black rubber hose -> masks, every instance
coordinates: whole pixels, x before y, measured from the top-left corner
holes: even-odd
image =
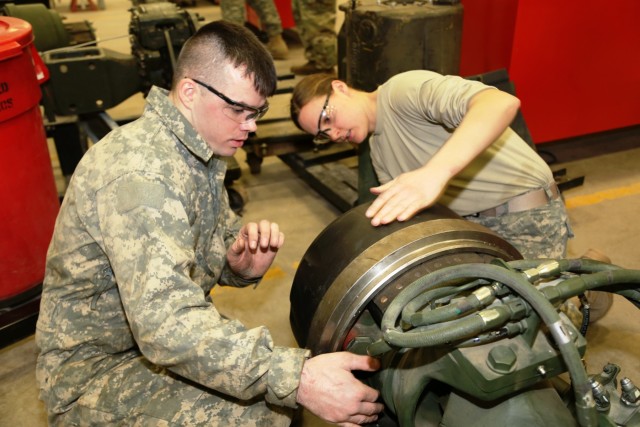
[[[623,287],[618,285],[629,285],[637,283],[636,277],[638,270],[625,270],[618,266],[586,258],[581,258],[577,259],[569,259],[557,260],[558,266],[558,273],[562,272],[583,273],[604,273],[603,275],[588,279],[589,283],[585,283],[584,286],[591,286],[591,290],[600,287],[609,287],[604,289],[598,289],[601,291],[615,293],[624,297],[632,303],[636,308],[640,309],[640,291],[634,287]],[[518,260],[506,262],[509,267],[524,271],[524,270],[537,268],[547,262],[552,262],[555,260],[545,260],[541,259],[533,260],[529,259],[527,260]],[[564,295],[559,294],[554,296],[549,291],[544,291],[547,297],[555,302],[564,299],[568,299],[581,293],[580,291],[571,291],[571,293]],[[567,279],[563,283],[564,288],[571,286],[582,286],[581,282],[581,277]],[[613,276],[616,283],[608,281],[610,276],[604,274],[605,271],[624,271],[619,274],[628,279],[620,279],[619,276]],[[605,279],[601,279],[604,275]]]
[[[384,335],[385,340],[390,344],[397,347],[406,348],[415,348],[439,346],[469,338],[491,329],[494,329],[505,324],[514,317],[514,311],[507,305],[500,305],[453,321],[447,322],[437,326],[417,328],[411,331],[403,332],[393,329],[387,330]]]
[[[431,302],[446,296],[454,295],[489,283],[486,281],[477,280],[460,286],[440,288],[420,294],[403,308],[402,315],[402,320],[413,326],[423,326],[450,321],[479,308],[486,307],[490,302],[484,303],[473,294],[468,296],[461,301],[454,302],[444,306],[429,310],[417,311],[420,308]]]
[[[511,267],[520,270],[535,268],[546,262],[550,262],[554,261],[558,263],[558,272],[581,272],[586,273],[597,272],[607,270],[617,270],[622,268],[618,266],[586,258],[579,258],[577,259],[562,259],[558,260],[546,259],[531,259],[517,260],[506,262]]]
[[[618,289],[615,287],[609,291],[615,293],[624,297],[632,303],[636,308],[640,309],[640,291],[633,289]],[[599,289],[606,291],[608,289]]]
[[[637,306],[640,302],[640,292],[636,289],[640,282],[640,270],[629,270],[619,269],[617,270],[607,270],[585,275],[578,276],[570,278],[554,286],[546,287],[540,290],[550,301],[555,302],[567,299],[581,294],[589,290],[608,290],[620,294],[628,299]],[[623,289],[616,289],[618,285],[635,286]]]
[[[482,302],[473,295],[469,295],[461,300],[453,302],[445,306],[439,307],[432,310],[428,310],[418,313],[413,314],[409,319],[409,323],[413,326],[426,326],[451,321],[459,318],[483,307]]]
[[[449,296],[458,292],[458,287],[446,286],[441,288],[431,290],[420,294],[403,307],[401,319],[408,324],[411,324],[411,318],[424,306],[433,301]]]
[[[412,283],[399,294],[389,306],[382,320],[382,329],[384,338],[393,345],[393,339],[388,340],[389,336],[401,332],[395,329],[395,323],[403,307],[417,295],[427,289],[437,288],[439,284],[449,280],[478,278],[496,281],[508,287],[527,301],[538,314],[553,336],[571,377],[575,396],[577,417],[581,427],[597,427],[597,415],[589,381],[578,351],[565,328],[556,310],[540,291],[527,281],[521,273],[513,272],[503,267],[487,264],[467,264],[448,267],[435,271]]]
[[[580,310],[582,314],[582,320],[580,330],[581,335],[586,336],[590,320],[590,305],[587,298],[584,293],[578,296],[581,303]]]

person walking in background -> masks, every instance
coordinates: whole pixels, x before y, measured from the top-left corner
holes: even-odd
[[[277,9],[273,0],[242,0],[220,0],[221,13],[222,19],[242,26],[246,23],[246,4],[248,4],[257,14],[268,38],[266,45],[267,49],[275,60],[283,60],[288,58],[288,47],[282,36],[283,30],[281,19]]]
[[[337,62],[337,36],[335,31],[336,19],[336,0],[292,0],[293,14],[296,27],[304,48],[304,55],[307,60],[305,64],[290,67],[293,73],[299,75],[308,75],[323,72],[333,72]]]

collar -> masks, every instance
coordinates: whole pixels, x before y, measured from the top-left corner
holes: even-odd
[[[162,122],[163,122],[188,150],[207,163],[215,154],[195,130],[191,124],[172,102],[169,97],[169,91],[153,85],[147,96],[146,101],[145,111],[154,111]]]

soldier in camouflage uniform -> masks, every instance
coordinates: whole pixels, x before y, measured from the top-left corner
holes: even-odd
[[[268,107],[266,98],[274,93],[277,79],[273,63],[264,46],[246,29],[220,20],[202,27],[184,46],[179,57],[171,92],[153,86],[149,94],[143,116],[134,122],[115,130],[88,151],[75,171],[64,199],[49,250],[36,338],[40,352],[37,363],[37,378],[51,425],[211,426],[289,426],[292,409],[301,404],[328,421],[348,423],[372,422],[383,406],[375,401],[379,393],[356,379],[350,371],[377,369],[376,360],[342,351],[310,358],[306,349],[276,347],[266,327],[247,329],[237,321],[221,317],[208,295],[215,284],[238,286],[257,284],[285,240],[277,224],[267,221],[243,225],[230,208],[224,187],[225,163],[221,157],[235,154]]]
[[[406,220],[437,201],[464,217],[489,227],[509,241],[527,258],[556,258],[565,256],[566,244],[570,233],[566,211],[549,167],[532,148],[509,127],[519,107],[518,99],[507,93],[477,82],[424,70],[416,70],[395,75],[373,92],[357,91],[329,75],[321,74],[307,77],[298,83],[292,96],[291,111],[293,120],[302,130],[315,135],[317,143],[329,140],[361,143],[370,135],[371,158],[377,177],[382,184],[370,190],[376,198],[366,212],[373,226]]]
[[[304,53],[307,63],[291,67],[292,72],[299,75],[307,75],[322,72],[333,72],[337,62],[337,37],[335,32],[336,18],[336,0],[292,0],[294,20],[304,48]]]
[[[288,48],[282,36],[283,31],[281,19],[273,0],[247,0],[248,5],[255,11],[259,18],[264,31],[268,38],[266,46],[274,59],[282,60],[288,58]],[[246,8],[244,0],[221,0],[220,3],[222,19],[229,21],[238,25],[244,25],[246,18]]]

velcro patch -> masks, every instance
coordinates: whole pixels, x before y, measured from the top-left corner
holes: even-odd
[[[117,208],[120,213],[123,213],[140,206],[145,206],[157,209],[161,209],[164,199],[165,189],[164,185],[145,182],[129,182],[121,185],[117,193]]]

